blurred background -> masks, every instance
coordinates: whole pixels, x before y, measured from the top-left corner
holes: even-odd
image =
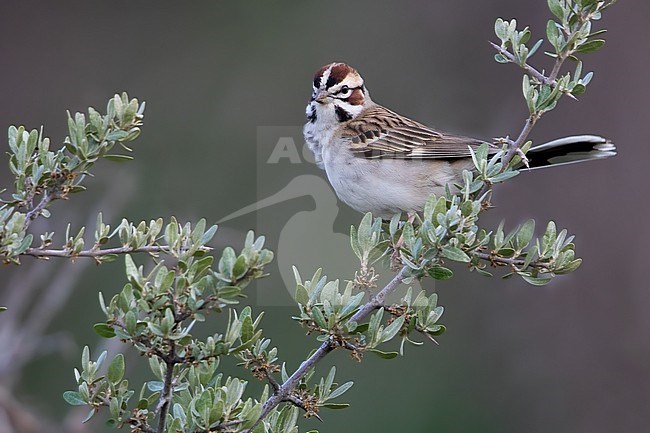
[[[542,37],[549,14],[544,0],[507,0],[309,2],[165,2],[5,1],[0,9],[0,126],[45,127],[45,134],[60,144],[67,133],[65,110],[82,111],[91,105],[103,112],[107,99],[121,90],[147,102],[143,134],[134,145],[135,162],[122,165],[103,161],[87,182],[88,192],[52,206],[53,220],[33,226],[35,232],[55,231],[61,245],[66,224],[92,226],[99,209],[114,227],[124,217],[137,221],[174,215],[184,222],[206,218],[211,223],[287,188],[293,179],[304,179],[270,205],[223,222],[212,245],[240,247],[247,229],[267,235],[267,245],[279,253],[270,278],[250,289],[252,306],[266,310],[264,329],[292,370],[317,343],[289,318],[295,313],[282,277],[297,255],[331,270],[348,255],[345,234],[361,217],[323,189],[324,175],[300,153],[300,163],[267,164],[271,147],[284,137],[302,153],[301,127],[314,71],[330,61],[346,61],[360,70],[374,99],[396,111],[441,129],[484,138],[518,134],[527,112],[521,94],[521,73],[515,66],[495,64],[491,47],[494,19],[515,17],[533,30],[533,40]],[[323,411],[324,424],[309,419],[303,426],[326,432],[369,431],[634,433],[648,431],[650,391],[650,300],[645,249],[650,242],[647,168],[650,131],[647,76],[650,3],[637,1],[614,5],[596,26],[608,28],[604,50],[584,57],[586,71],[595,70],[595,78],[579,102],[565,100],[538,124],[531,137],[538,143],[570,134],[593,133],[610,137],[620,149],[617,158],[524,174],[495,190],[494,208],[481,221],[488,228],[505,219],[510,227],[534,217],[540,225],[551,219],[574,234],[583,267],[545,287],[531,287],[519,279],[489,279],[457,269],[456,278],[436,285],[448,329],[437,346],[409,347],[406,356],[388,362],[369,355],[359,365],[342,352],[327,358],[321,371],[336,363],[339,381],[355,380],[355,387],[343,398],[353,405],[345,411]],[[96,297],[99,290],[109,298],[124,285],[122,261],[98,267],[85,260],[38,262],[26,258],[22,267],[0,267],[0,304],[10,307],[0,318],[0,432],[71,432],[102,431],[102,416],[82,427],[84,414],[67,407],[60,395],[75,386],[73,372],[85,343],[95,352],[125,350],[118,342],[98,340],[91,326],[103,319]],[[311,236],[325,222],[334,246],[325,248]],[[130,372],[141,380],[147,379],[140,358],[131,355]],[[225,364],[226,374],[238,374],[260,385],[243,370]],[[5,159],[0,174],[3,187],[12,187]],[[551,60],[539,53],[532,63],[549,70]],[[282,238],[283,227],[293,227],[301,240]],[[304,278],[314,271],[304,264]]]

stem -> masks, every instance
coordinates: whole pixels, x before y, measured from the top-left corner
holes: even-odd
[[[324,341],[318,348],[308,359],[304,361],[292,375],[281,385],[276,389],[274,393],[265,403],[262,411],[255,425],[244,432],[249,433],[276,407],[283,401],[291,401],[290,394],[311,369],[326,356],[338,346],[331,341]],[[348,320],[358,322],[364,319],[380,306],[382,305],[387,296],[394,292],[404,278],[409,268],[404,266],[393,278],[387,285],[378,292]]]
[[[48,191],[44,193],[44,194],[39,203],[31,210],[26,214],[24,228],[27,229],[33,220],[35,220],[47,206],[48,204],[56,198],[51,192],[52,191]]]
[[[568,49],[557,54],[557,58],[549,75],[546,76],[525,62],[522,64],[517,63],[514,55],[504,48],[491,42],[492,46],[502,55],[512,62],[518,64],[526,73],[535,78],[543,84],[554,86],[557,84],[556,79],[559,74],[564,61],[573,53],[572,49]],[[506,153],[503,158],[503,166],[506,167],[526,141],[536,122],[542,116],[543,112],[531,114],[527,119],[524,126],[517,139],[510,144]],[[577,30],[569,34],[567,40],[571,40],[575,37]],[[578,21],[583,22],[584,17],[580,16]]]
[[[525,62],[521,64],[517,62],[515,56],[505,48],[491,42],[492,46],[503,56],[513,63],[517,64],[529,75],[533,77],[543,84],[554,86],[557,84],[557,79],[564,61],[573,54],[575,49],[573,41],[582,25],[591,18],[588,14],[586,17],[583,13],[579,13],[577,25],[575,25],[574,30],[569,33],[565,29],[567,44],[563,50],[557,53],[556,60],[550,73],[547,77],[542,73]],[[503,159],[503,164],[506,168],[509,163],[525,142],[537,120],[542,116],[543,112],[539,112],[530,115],[525,124],[517,139],[510,144],[507,152]]]
[[[149,245],[136,248],[130,246],[105,249],[96,249],[84,250],[77,253],[72,253],[72,251],[66,249],[60,250],[33,248],[28,249],[21,255],[27,255],[37,257],[64,257],[62,258],[90,257],[94,258],[114,254],[122,254],[134,252],[139,252],[156,253],[169,251],[169,247],[156,245]]]
[[[528,64],[529,63],[520,64],[517,62],[515,56],[511,53],[505,48],[497,44],[490,42],[490,43],[500,54],[506,58],[511,62],[519,65],[525,71],[530,75],[538,80],[544,84],[548,84],[555,85],[555,79],[551,80],[550,77],[546,77],[544,74]]]
[[[348,320],[358,322],[364,319],[383,304],[386,297],[393,293],[402,281],[409,269],[407,266],[404,266],[393,278],[389,283],[372,297],[371,300],[362,307]]]
[[[166,417],[168,413],[172,395],[173,372],[175,363],[174,361],[166,361],[166,370],[163,390],[161,394],[157,409],[159,413],[159,420],[157,429],[157,433],[164,433]],[[171,347],[169,353],[169,358],[171,359],[175,358],[175,343],[170,341]]]
[[[502,160],[504,167],[507,167],[510,162],[514,157],[517,153],[520,148],[524,145],[528,136],[532,130],[536,122],[540,117],[539,115],[530,115],[526,120],[524,126],[516,140],[511,143],[508,147],[508,151],[507,151]]]
[[[520,266],[524,264],[524,260],[522,259],[508,258],[496,256],[492,254],[488,253],[479,252],[475,252],[471,253],[481,259],[486,260],[492,263],[497,263],[505,265]]]
[[[514,258],[501,257],[490,253],[478,252],[474,252],[470,254],[472,254],[480,258],[480,259],[488,261],[492,264],[497,264],[513,266],[517,267],[524,265],[525,261],[524,259]],[[531,262],[531,263],[527,266],[531,268],[544,269],[549,265],[542,263]]]
[[[335,349],[330,340],[322,343],[316,351],[306,360],[299,367],[284,383],[277,388],[272,396],[265,402],[261,413],[257,421],[253,427],[245,431],[247,433],[252,431],[255,426],[260,422],[276,407],[282,402],[286,400],[289,394],[299,383],[314,366],[330,352]]]

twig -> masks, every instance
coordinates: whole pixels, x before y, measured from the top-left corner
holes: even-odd
[[[162,392],[156,410],[159,414],[159,420],[157,429],[157,433],[165,433],[165,423],[171,401],[172,393],[174,362],[171,361],[166,363],[166,373]],[[170,345],[169,358],[171,359],[175,358],[175,343],[170,340]]]
[[[526,263],[524,259],[501,257],[490,253],[478,252],[474,252],[471,254],[475,255],[481,259],[488,261],[492,264],[513,266],[515,267],[522,266]],[[529,263],[528,267],[539,269],[543,269],[547,268],[547,265],[543,263],[537,263],[533,261]]]
[[[68,249],[57,250],[53,249],[29,248],[21,255],[27,255],[37,257],[61,257],[65,258],[88,257],[94,258],[101,257],[108,255],[144,252],[149,253],[169,252],[169,247],[156,245],[146,245],[146,246],[135,248],[130,246],[105,249],[93,249],[85,250],[75,253]]]
[[[294,389],[313,367],[338,346],[331,339],[322,343],[314,353],[298,367],[298,368],[274,393],[265,403],[262,411],[255,425],[243,432],[249,433],[276,407],[283,401],[290,401],[289,396]],[[382,305],[387,296],[394,292],[404,278],[409,268],[405,266],[396,274],[390,282],[375,295],[348,320],[358,322],[364,319],[371,313]]]
[[[380,290],[375,296],[351,317],[350,321],[358,322],[364,319],[372,312],[384,304],[386,297],[393,293],[405,277],[409,269],[408,267],[404,266],[385,287]]]
[[[26,214],[24,228],[27,229],[33,220],[35,220],[47,206],[47,205],[57,197],[52,194],[52,191],[46,191],[38,204]]]
[[[230,420],[232,421],[223,422],[213,427],[209,430],[206,430],[199,433],[211,433],[215,431],[224,430],[231,427],[238,425],[244,422],[243,420]]]
[[[535,78],[542,83],[545,84],[555,85],[557,83],[554,79],[552,80],[544,75],[544,74],[528,64],[524,62],[523,64],[518,63],[514,55],[509,51],[505,48],[501,46],[490,41],[490,43],[500,54],[506,58],[511,62],[519,65],[523,69],[530,75]]]
[[[523,146],[528,136],[532,130],[536,122],[540,116],[536,115],[530,115],[526,120],[523,128],[516,140],[510,143],[507,151],[502,160],[504,167],[507,167],[510,162],[514,157],[517,153],[519,149]]]
[[[502,55],[507,58],[510,62],[517,64],[527,73],[538,80],[543,84],[555,86],[557,83],[557,79],[564,61],[574,53],[571,49],[566,49],[571,45],[567,43],[565,49],[558,53],[552,69],[548,76],[546,76],[525,62],[521,63],[517,62],[514,55],[505,48],[491,42],[492,46]],[[518,152],[525,142],[532,129],[543,113],[543,112],[531,114],[526,121],[524,126],[517,139],[508,146],[508,150],[502,160],[504,167],[507,167],[509,163]],[[576,30],[567,35],[566,41],[571,41],[576,37],[578,30],[581,26],[576,26]],[[579,13],[578,20],[580,24],[584,23],[589,17]]]
[[[275,392],[276,392],[280,389],[280,385],[278,382],[268,370],[264,370],[264,373],[269,383]]]

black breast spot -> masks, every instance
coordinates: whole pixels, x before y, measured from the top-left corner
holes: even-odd
[[[310,110],[310,112],[307,118],[309,122],[313,123],[317,120],[317,116],[315,108],[312,106]]]
[[[337,118],[339,122],[344,122],[349,120],[352,119],[352,115],[340,106],[335,106],[335,113]]]

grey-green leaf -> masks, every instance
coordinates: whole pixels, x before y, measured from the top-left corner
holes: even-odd
[[[463,262],[470,262],[470,257],[463,251],[460,248],[449,245],[442,246],[442,255],[447,258],[454,261]]]
[[[109,382],[116,384],[120,382],[123,377],[125,369],[125,363],[123,354],[119,353],[113,359],[108,368],[107,375]]]
[[[376,349],[368,349],[366,350],[374,354],[383,359],[392,359],[398,356],[400,354],[397,352],[386,352]]]
[[[67,391],[63,393],[63,397],[66,402],[71,405],[78,406],[85,405],[87,404],[82,398],[79,392],[73,391]]]
[[[453,271],[445,267],[439,265],[435,265],[428,270],[428,275],[437,280],[445,280],[449,279],[453,277]]]

